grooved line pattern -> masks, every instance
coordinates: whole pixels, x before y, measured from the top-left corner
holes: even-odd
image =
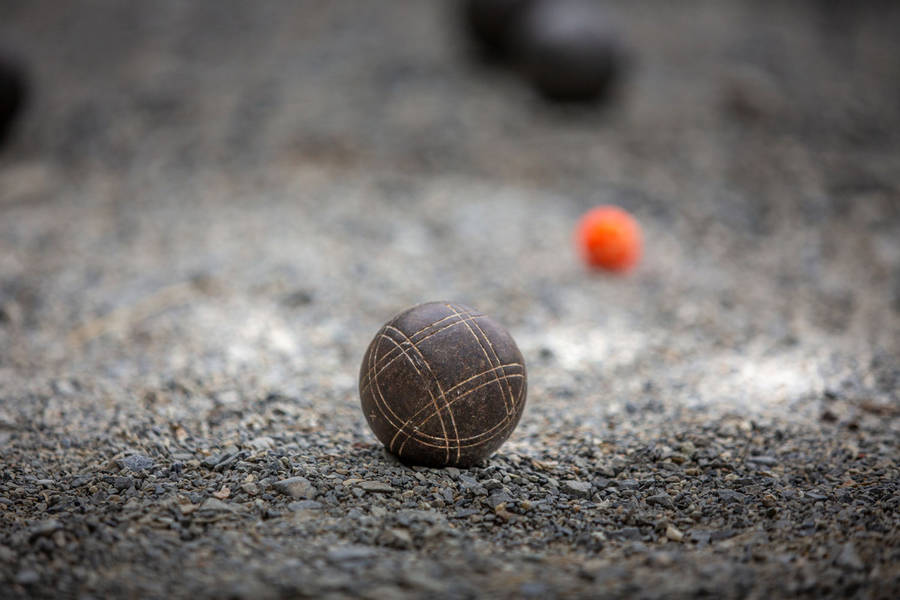
[[[401,458],[409,440],[424,446],[444,450],[446,463],[458,463],[462,449],[485,444],[500,436],[514,419],[524,397],[525,386],[521,385],[515,398],[510,383],[514,379],[524,379],[525,367],[520,362],[502,363],[493,345],[476,319],[483,316],[460,307],[446,304],[454,314],[442,318],[408,335],[389,322],[378,334],[373,351],[369,353],[367,369],[361,390],[363,394],[371,394],[375,405],[381,415],[396,431],[387,447],[394,453],[398,440],[402,437],[397,453]],[[460,325],[465,326],[478,344],[490,367],[444,390],[433,369],[419,347],[420,343],[447,329]],[[422,381],[430,400],[405,420],[396,413],[384,396],[379,381],[379,375],[394,362],[405,357]],[[505,416],[486,431],[467,437],[460,437],[452,409],[453,405],[485,387],[497,385],[504,402]],[[432,435],[419,430],[436,417],[440,421],[442,436]],[[388,351],[381,353],[384,340],[394,345]],[[446,413],[454,436],[450,437],[444,418]],[[432,384],[438,389],[437,397],[432,391]],[[397,333],[402,339],[394,339]]]

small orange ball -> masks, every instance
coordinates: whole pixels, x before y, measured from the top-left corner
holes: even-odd
[[[618,272],[625,272],[634,266],[639,260],[642,250],[642,237],[640,228],[636,220],[624,210],[616,206],[606,205],[596,207],[583,215],[576,229],[576,242],[580,253],[585,262],[592,267]]]

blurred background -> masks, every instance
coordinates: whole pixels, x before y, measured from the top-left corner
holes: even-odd
[[[895,2],[599,2],[599,57],[612,63],[601,94],[563,103],[540,92],[519,45],[498,60],[479,43],[471,3],[449,1],[230,3],[7,2],[0,7],[0,41],[6,61],[20,71],[26,93],[0,154],[0,288],[3,311],[3,360],[8,378],[49,369],[106,369],[141,377],[259,367],[277,362],[273,380],[306,370],[318,378],[338,373],[349,390],[366,339],[386,317],[413,303],[446,296],[478,307],[514,327],[529,351],[557,356],[574,373],[610,374],[609,366],[643,360],[673,373],[659,347],[690,346],[683,370],[722,346],[735,356],[720,369],[742,371],[750,353],[792,352],[804,366],[768,377],[796,393],[822,388],[823,354],[851,355],[866,365],[881,355],[894,362],[900,301],[898,229],[900,73]],[[570,238],[578,215],[595,204],[618,204],[634,212],[645,228],[646,261],[625,279],[591,274],[579,263]],[[537,38],[556,27],[552,14],[532,27]],[[779,358],[765,369],[787,369]]]

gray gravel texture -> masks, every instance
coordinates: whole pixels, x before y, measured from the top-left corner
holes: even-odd
[[[13,0],[0,4],[0,41],[28,60],[35,79],[33,102],[0,163],[0,597],[324,598],[813,597],[896,598],[900,592],[900,50],[898,5],[888,2],[649,2],[612,5],[633,58],[619,97],[607,108],[547,105],[511,73],[473,65],[458,34],[452,3],[420,0],[299,2],[65,2]],[[370,338],[385,320],[408,305],[444,298],[474,306],[510,328],[528,362],[530,394],[524,417],[510,440],[482,466],[468,470],[407,468],[387,456],[366,426],[355,389],[359,362]],[[578,215],[597,203],[619,203],[640,218],[647,239],[645,261],[626,278],[590,274],[577,260],[569,237]]]

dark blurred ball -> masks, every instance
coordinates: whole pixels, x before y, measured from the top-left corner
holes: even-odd
[[[12,130],[13,125],[25,102],[26,96],[26,82],[23,68],[16,63],[0,56],[0,145],[2,145]]]
[[[463,0],[463,17],[470,36],[485,57],[496,59],[506,57],[509,51],[513,32],[518,21],[534,0]]]
[[[515,32],[514,49],[523,70],[540,92],[550,98],[562,100],[595,100],[607,96],[621,74],[624,53],[601,9],[590,0],[543,0],[536,2],[523,16]]]

